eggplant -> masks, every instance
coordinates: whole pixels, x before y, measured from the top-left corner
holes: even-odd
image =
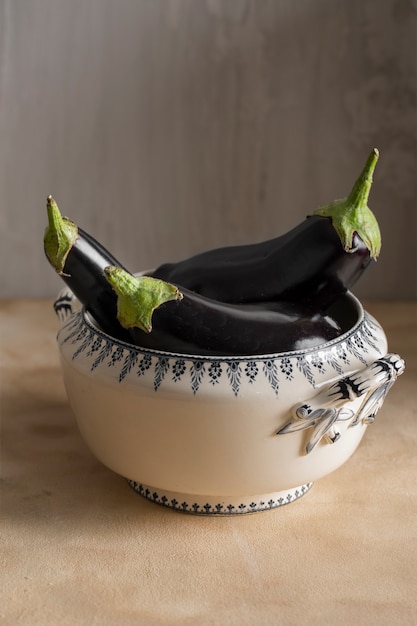
[[[377,260],[381,245],[381,236],[377,220],[367,205],[373,174],[379,154],[375,148],[369,156],[365,166],[348,197],[318,208],[302,222],[285,234],[260,243],[214,249],[196,255],[177,263],[165,263],[152,272],[151,276],[173,283],[207,297],[229,303],[249,303],[278,300],[297,303],[309,311],[323,312],[344,293],[356,283],[373,259]]]
[[[59,208],[52,196],[47,197],[48,226],[44,236],[44,251],[49,262],[85,308],[89,311],[101,328],[107,333],[118,339],[128,341],[130,337],[128,333],[117,320],[117,296],[105,277],[104,268],[109,265],[119,265],[123,267],[118,260],[95,239],[68,218],[61,215]]]
[[[213,300],[189,290],[171,284],[173,297],[161,304],[152,304],[159,301],[159,291],[166,288],[167,283],[149,276],[134,276],[120,267],[110,266],[105,269],[105,274],[118,296],[118,318],[123,327],[129,330],[132,343],[142,347],[177,353],[218,356],[248,356],[290,351],[314,347],[339,336],[343,330],[333,317],[318,314],[308,315],[294,305],[279,303],[269,303],[264,306],[257,304],[230,304]]]
[[[62,216],[54,199],[50,195],[47,200],[48,224],[44,238],[44,249],[49,262],[103,330],[114,338],[150,348],[185,353],[212,354],[256,354],[300,348],[324,342],[337,336],[341,332],[338,324],[329,316],[306,317],[293,306],[270,303],[250,305],[230,305],[212,300],[186,290],[180,291],[177,286],[150,277],[133,277],[102,244],[67,217]],[[125,304],[126,297],[116,292],[125,289],[128,281],[129,307]],[[165,304],[172,300],[181,301],[181,305],[169,307]]]

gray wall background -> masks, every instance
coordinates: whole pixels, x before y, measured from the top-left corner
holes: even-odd
[[[318,205],[347,194],[372,147],[377,146],[381,153],[369,204],[379,219],[383,237],[382,255],[354,289],[361,298],[416,299],[416,0],[0,0],[0,293],[2,297],[55,295],[62,284],[44,259],[42,239],[46,222],[45,199],[51,192],[63,212],[97,237],[134,271],[220,245],[258,241],[287,231]]]

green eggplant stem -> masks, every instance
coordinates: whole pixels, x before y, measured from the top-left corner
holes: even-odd
[[[48,195],[47,202],[48,226],[45,231],[44,238],[44,248],[47,258],[58,274],[63,274],[66,259],[78,236],[78,228],[75,223],[67,218],[62,216],[57,204],[51,195]]]
[[[181,300],[183,296],[177,287],[162,280],[146,276],[135,276],[119,267],[113,266],[107,266],[104,270],[106,278],[117,294],[117,318],[121,325],[127,329],[137,327],[149,334],[152,330],[152,317],[153,311],[166,301]]]
[[[368,249],[371,257],[376,260],[380,253],[381,245],[381,235],[378,223],[374,215],[367,205],[373,179],[373,175],[379,155],[378,149],[374,148],[370,154],[364,167],[347,198],[334,201],[315,210],[313,214],[330,218],[346,252],[354,252],[353,237],[356,232]]]

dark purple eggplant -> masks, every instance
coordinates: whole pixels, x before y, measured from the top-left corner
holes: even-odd
[[[135,276],[118,267],[111,266],[105,269],[105,274],[118,296],[118,320],[131,334],[131,342],[142,347],[185,354],[228,356],[257,355],[291,351],[317,346],[340,335],[342,331],[339,324],[331,316],[307,315],[293,304],[271,303],[265,306],[246,304],[235,305],[212,300],[191,291],[181,288],[174,297],[162,304],[158,305],[160,290],[166,289],[166,282],[146,276]]]
[[[103,330],[116,338],[128,341],[130,337],[128,332],[120,324],[117,319],[117,296],[109,284],[104,274],[104,268],[109,265],[121,265],[119,261],[95,239],[66,217],[62,216],[54,199],[50,195],[47,200],[48,224],[44,237],[44,249],[49,262],[78,299],[92,315]]]
[[[255,244],[222,248],[207,251],[179,262],[161,265],[151,275],[208,297],[230,303],[249,303],[277,300],[298,303],[310,311],[324,311],[344,293],[356,283],[372,260],[377,258],[380,252],[381,238],[377,221],[367,205],[374,170],[379,154],[375,148],[370,155],[362,172],[348,197],[321,207],[290,231],[276,238]]]
[[[49,224],[44,237],[44,249],[49,262],[103,330],[108,334],[118,339],[151,348],[185,353],[196,352],[200,354],[256,354],[285,350],[322,343],[340,334],[340,327],[332,318],[319,316],[308,317],[295,310],[294,306],[269,303],[250,305],[230,305],[214,301],[185,290],[182,294],[175,285],[149,277],[136,278],[125,269],[103,245],[68,218],[63,216],[51,195],[47,200],[48,220]],[[129,293],[130,298],[128,307],[115,289],[119,284],[119,292],[126,283],[127,277],[132,283]],[[181,300],[180,306],[167,307],[169,300]],[[117,267],[115,279],[109,267]],[[134,322],[125,317],[133,314]],[[154,316],[154,330],[150,333]]]

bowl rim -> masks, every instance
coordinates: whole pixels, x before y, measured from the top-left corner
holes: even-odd
[[[88,327],[90,331],[100,336],[105,340],[121,348],[142,354],[147,354],[160,358],[165,358],[188,361],[211,362],[227,362],[254,361],[264,361],[301,356],[324,351],[349,339],[358,329],[364,322],[368,315],[359,299],[352,292],[348,291],[341,297],[351,301],[356,309],[357,317],[356,322],[345,332],[331,340],[315,346],[292,351],[280,352],[274,352],[262,354],[234,355],[203,355],[188,353],[175,352],[142,347],[138,345],[113,337],[101,329],[95,321],[93,316],[87,311],[86,307],[82,306],[79,312],[82,318],[82,322]]]

